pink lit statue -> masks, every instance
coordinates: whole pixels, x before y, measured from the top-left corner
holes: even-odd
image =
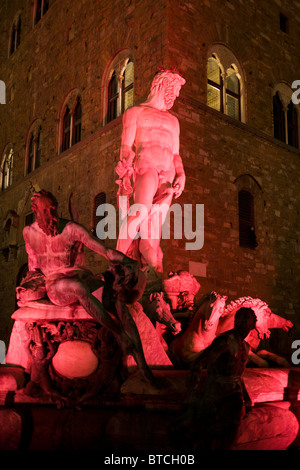
[[[23,233],[28,259],[29,273],[25,280],[25,284],[29,289],[18,288],[18,295],[20,303],[32,299],[37,299],[36,292],[47,295],[53,304],[60,306],[67,306],[77,302],[85,309],[88,314],[113,333],[124,352],[133,355],[143,374],[150,382],[154,383],[152,373],[146,363],[138,330],[126,304],[134,302],[142,293],[145,286],[144,276],[139,269],[137,262],[127,257],[122,253],[104,246],[102,242],[90,235],[83,226],[77,223],[59,218],[57,212],[57,202],[55,197],[50,193],[43,190],[34,194],[31,200],[36,219],[34,223],[24,228]],[[82,265],[82,258],[81,243],[106,258],[110,263],[111,270],[108,274],[112,277],[107,288],[111,290],[105,306],[92,293],[105,283],[95,277],[92,272]],[[38,272],[42,273],[41,278],[37,284],[36,277]],[[30,278],[33,279],[33,292],[30,291]],[[44,293],[41,286],[44,282]]]
[[[198,308],[193,317],[187,329],[182,334],[175,337],[169,346],[170,355],[177,365],[186,365],[192,363],[204,349],[208,347],[216,336],[216,333],[220,318],[224,315],[225,304],[228,297],[220,295],[213,291],[211,291],[201,298]]]
[[[217,329],[216,335],[218,336],[232,327],[237,310],[241,307],[251,308],[254,311],[257,318],[256,328],[251,331],[245,339],[250,346],[249,358],[259,367],[269,367],[268,359],[284,367],[288,367],[289,365],[288,361],[276,354],[266,350],[257,350],[261,340],[270,337],[271,333],[270,329],[278,328],[287,331],[294,326],[291,321],[273,313],[267,303],[258,298],[248,297],[242,297],[230,303],[225,309],[224,314],[220,320]]]
[[[124,220],[121,226],[116,249],[128,255],[135,235],[140,234],[139,245],[139,254],[141,265],[154,268],[158,272],[162,272],[162,255],[160,244],[162,226],[173,197],[178,198],[181,194],[185,185],[185,174],[181,158],[179,154],[179,138],[180,130],[177,118],[168,112],[172,107],[185,81],[178,73],[167,70],[157,73],[153,80],[151,90],[146,102],[128,109],[123,116],[123,128],[121,145],[120,160],[116,168],[118,176],[119,191],[118,192],[121,215]],[[129,205],[129,198],[133,190],[134,204],[127,213]],[[159,208],[159,218],[154,208]],[[132,191],[131,182],[132,175],[134,185]],[[138,204],[140,211],[136,211]],[[152,236],[149,227],[151,226]]]

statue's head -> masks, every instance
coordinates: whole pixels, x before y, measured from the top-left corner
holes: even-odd
[[[251,330],[255,329],[257,321],[257,318],[253,309],[248,307],[242,307],[237,310],[237,311],[235,315],[235,328],[238,330],[246,337]]]
[[[159,93],[163,93],[166,110],[171,109],[176,99],[179,95],[180,90],[182,85],[186,83],[185,79],[178,73],[174,71],[168,70],[162,70],[155,75],[152,83],[149,98],[153,97]]]
[[[31,199],[31,204],[33,212],[36,216],[36,220],[40,228],[48,235],[54,236],[57,234],[58,218],[57,210],[58,204],[56,199],[51,193],[44,190],[34,193]]]

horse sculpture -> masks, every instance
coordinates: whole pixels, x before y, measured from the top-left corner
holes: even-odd
[[[163,292],[154,292],[149,295],[149,297],[141,301],[144,311],[155,327],[158,336],[166,352],[168,349],[168,345],[164,338],[165,335],[170,332],[173,336],[177,334],[181,331],[181,323],[174,318],[171,312],[171,308],[169,304],[165,301]]]
[[[197,311],[193,316],[190,324],[185,331],[175,337],[169,344],[169,355],[172,361],[176,365],[186,366],[191,362],[208,346],[209,346],[215,337],[220,317],[225,314],[225,303],[227,299],[227,296],[222,296],[213,291],[203,296],[199,303]]]
[[[234,327],[234,318],[237,310],[242,307],[249,307],[253,309],[257,318],[256,329],[251,331],[245,340],[251,347],[249,357],[254,363],[260,367],[268,367],[269,365],[265,359],[270,359],[282,366],[289,366],[287,361],[279,356],[268,351],[262,350],[255,353],[262,339],[270,337],[270,329],[275,328],[279,328],[287,331],[293,327],[293,323],[290,321],[273,313],[265,302],[258,298],[246,297],[242,297],[232,302],[225,308],[225,313],[219,321],[216,332],[216,336]]]

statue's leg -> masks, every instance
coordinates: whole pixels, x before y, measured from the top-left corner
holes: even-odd
[[[259,350],[257,353],[257,355],[261,358],[266,360],[267,361],[269,360],[279,365],[279,366],[288,368],[290,365],[288,361],[285,358],[278,355],[276,355],[276,354],[266,350]]]
[[[163,258],[162,251],[160,247],[160,244],[162,236],[162,228],[165,221],[172,201],[173,193],[171,190],[171,184],[173,173],[169,174],[168,173],[166,178],[158,178],[157,183],[157,189],[153,196],[152,201],[149,207],[148,216],[147,220],[141,222],[140,229],[140,234],[141,238],[139,248],[142,255],[149,267],[155,268],[156,272],[163,272]]]
[[[142,215],[140,211],[137,211],[127,217],[121,225],[116,249],[126,254],[134,238],[140,229],[141,221],[142,220],[142,226],[147,227],[147,217],[152,205],[153,199],[158,187],[158,174],[156,169],[149,168],[141,171],[136,175],[134,194],[134,205],[142,205],[144,209]],[[144,214],[147,215],[143,220],[141,218]]]
[[[117,300],[115,305],[118,316],[126,333],[131,339],[133,344],[128,348],[128,344],[124,343],[122,347],[128,354],[132,354],[139,368],[145,377],[151,384],[155,385],[154,377],[146,361],[143,350],[142,344],[138,330],[136,325],[132,317],[126,304],[118,300]]]
[[[249,353],[249,357],[248,355],[249,360],[250,360],[259,367],[267,367],[269,366],[267,361],[260,357],[252,351],[250,349]]]
[[[105,309],[100,301],[90,293],[89,288],[81,281],[75,278],[67,278],[63,279],[60,279],[53,283],[47,289],[47,293],[51,301],[57,305],[66,306],[78,301],[86,311],[90,315],[95,319],[103,326],[107,328],[118,336],[122,333],[122,328],[116,323]]]

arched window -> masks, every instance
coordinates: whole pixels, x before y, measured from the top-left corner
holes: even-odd
[[[244,247],[255,248],[257,244],[255,233],[254,207],[254,199],[252,194],[248,191],[244,190],[240,190],[238,194],[239,221],[239,242],[240,246]]]
[[[12,184],[13,168],[13,149],[11,145],[8,145],[5,150],[3,156],[1,166],[0,182],[1,190],[3,190],[7,188]]]
[[[118,80],[116,74],[116,72],[114,71],[109,82],[108,89],[108,105],[107,122],[109,122],[116,118],[118,115],[118,111],[119,89],[119,85]]]
[[[35,169],[39,167],[41,162],[41,128],[39,128],[35,142]]]
[[[34,20],[34,25],[36,25],[45,14],[48,10],[49,6],[49,0],[35,0],[33,12]]]
[[[39,167],[41,162],[41,140],[42,142],[41,133],[41,127],[38,120],[33,126],[29,134],[27,146],[27,157],[25,160],[25,175],[30,173]]]
[[[134,74],[134,67],[133,63],[130,59],[126,65],[122,79],[122,99],[121,112],[123,113],[125,110],[133,105],[133,96]]]
[[[81,101],[78,97],[77,102],[74,110],[73,119],[73,126],[72,139],[72,143],[75,144],[81,140],[81,122],[82,112]]]
[[[106,95],[104,102],[106,103],[104,113],[104,123],[110,122],[119,116],[128,108],[133,105],[134,87],[134,63],[132,57],[128,57],[128,51],[120,54],[115,59],[112,64],[107,75],[107,83],[104,87]]]
[[[71,143],[70,139],[71,131],[71,112],[68,106],[66,106],[65,109],[63,118],[62,131],[62,145],[61,150],[64,151],[71,147]]]
[[[274,137],[282,142],[299,149],[299,123],[298,114],[300,111],[300,106],[294,103],[291,99],[293,92],[290,86],[283,82],[279,82],[273,89],[273,123]]]
[[[9,55],[13,54],[20,44],[21,32],[21,15],[19,12],[15,18],[15,19],[11,28],[10,40],[9,47]]]
[[[240,65],[231,51],[223,45],[216,44],[210,47],[211,52],[208,53],[207,68],[207,102],[208,106],[233,118],[245,122],[245,90],[242,70]]]
[[[227,71],[226,78],[226,84],[225,88],[226,96],[226,114],[230,116],[235,119],[240,120],[241,116],[240,101],[240,81],[238,75],[232,65]]]
[[[31,135],[29,145],[28,156],[28,160],[27,173],[29,173],[33,171],[34,169],[34,137],[32,133]]]
[[[292,101],[288,104],[287,114],[288,136],[288,144],[296,148],[300,147],[299,146],[298,140],[298,117],[296,108]]]
[[[283,105],[280,99],[278,92],[274,95],[273,100],[273,109],[274,131],[274,137],[279,140],[283,142],[287,141],[286,140],[285,131],[285,115]]]
[[[73,145],[77,143],[81,140],[82,120],[82,109],[81,98],[78,91],[74,90],[74,91],[70,93],[65,102],[62,108],[62,111],[60,119],[59,134],[59,140],[58,151],[62,152],[68,149]]]
[[[207,104],[215,110],[223,112],[223,81],[220,67],[217,60],[213,57],[208,59],[207,68]]]

